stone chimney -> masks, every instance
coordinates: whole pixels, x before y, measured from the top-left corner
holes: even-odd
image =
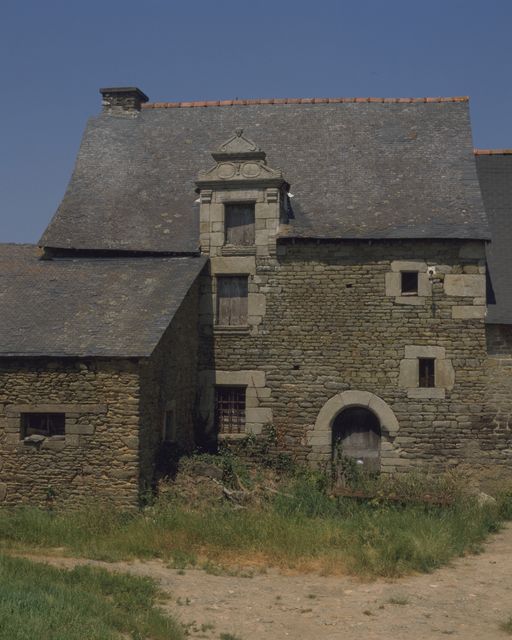
[[[132,114],[141,110],[141,104],[149,101],[149,99],[141,90],[135,87],[111,87],[109,88],[102,88],[99,90],[102,96],[103,112],[115,114]]]

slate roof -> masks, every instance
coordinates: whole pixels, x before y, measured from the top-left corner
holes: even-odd
[[[0,245],[0,356],[87,356],[142,357],[149,356],[157,344],[190,287],[205,263],[203,257],[155,258],[65,259],[39,260],[39,248],[28,245]]]
[[[492,235],[492,242],[487,245],[487,257],[490,288],[489,286],[487,323],[495,323],[512,324],[512,150],[475,150],[476,163],[484,202]]]
[[[289,234],[298,237],[335,238],[488,238],[488,229],[478,184],[472,148],[468,101],[464,98],[422,99],[319,99],[261,100],[149,104],[135,117],[105,113],[90,119],[84,134],[73,176],[61,205],[39,243],[50,247],[168,252],[192,252],[198,250],[198,212],[194,182],[200,169],[212,167],[211,153],[239,127],[266,152],[269,166],[283,169],[285,179],[292,185],[294,220]]]

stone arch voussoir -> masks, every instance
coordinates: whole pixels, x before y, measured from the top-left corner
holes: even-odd
[[[313,431],[308,432],[307,443],[312,449],[312,453],[320,453],[325,454],[331,448],[332,428],[333,421],[340,412],[346,408],[353,407],[362,407],[367,408],[373,412],[379,420],[383,435],[393,439],[397,435],[399,428],[399,423],[391,407],[383,400],[374,394],[366,391],[351,390],[338,393],[327,401],[318,414]]]

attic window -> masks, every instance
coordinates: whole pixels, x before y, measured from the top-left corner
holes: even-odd
[[[408,296],[418,295],[418,272],[407,271],[403,271],[401,274],[401,291],[402,295],[410,295]]]
[[[419,374],[419,387],[426,388],[431,388],[435,387],[435,358],[418,358]]]
[[[235,246],[252,246],[255,242],[255,203],[241,203],[239,204],[225,204],[225,244]]]
[[[33,435],[39,435],[47,437],[65,435],[65,413],[21,413],[21,436],[24,438]]]

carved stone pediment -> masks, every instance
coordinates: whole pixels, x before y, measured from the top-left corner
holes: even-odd
[[[222,186],[222,188],[240,186],[244,183],[249,183],[255,186],[259,184],[263,186],[281,186],[284,182],[282,171],[278,169],[273,169],[267,165],[265,152],[260,149],[253,141],[243,135],[243,129],[237,129],[234,135],[222,144],[217,151],[211,154],[216,161],[216,165],[208,170],[200,172],[196,184],[200,189],[208,187],[212,188]]]

